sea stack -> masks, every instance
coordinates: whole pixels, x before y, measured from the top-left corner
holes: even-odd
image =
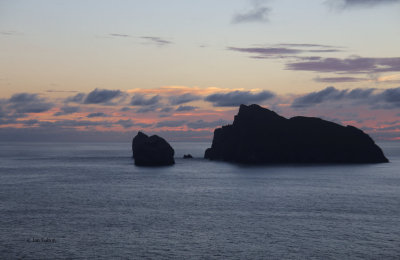
[[[287,119],[270,110],[254,104],[249,106],[241,105],[232,125],[228,125],[221,128],[215,129],[213,138],[212,147],[206,150],[205,155],[207,159],[249,164],[288,163],[381,163],[388,162],[382,151],[366,133],[353,126],[344,126],[318,118],[299,116]]]
[[[135,165],[140,166],[166,166],[175,164],[174,157],[174,150],[168,142],[164,139],[156,135],[150,136],[150,137],[145,134],[139,131],[138,133],[133,139],[132,143],[132,147],[133,157],[135,161]]]

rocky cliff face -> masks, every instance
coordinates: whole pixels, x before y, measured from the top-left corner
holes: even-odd
[[[174,165],[174,150],[166,140],[156,135],[148,137],[145,133],[139,132],[134,138],[132,142],[132,147],[133,157],[135,161],[135,165],[142,166],[159,166]]]
[[[359,129],[351,126],[342,126],[338,124],[317,118],[307,117],[295,117],[287,119],[265,108],[255,105],[241,105],[232,125],[224,126],[215,130],[212,147],[206,150],[204,157],[213,160],[219,160],[250,164],[271,163],[375,163],[388,162],[382,151],[369,136]]]

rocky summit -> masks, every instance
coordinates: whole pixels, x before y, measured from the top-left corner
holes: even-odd
[[[133,157],[135,161],[135,165],[140,166],[163,166],[172,165],[175,163],[174,158],[174,150],[166,140],[156,135],[150,136],[150,137],[140,131],[133,139],[132,143],[132,147]]]
[[[224,126],[215,130],[212,145],[205,153],[205,158],[216,160],[250,164],[285,163],[379,163],[388,162],[382,151],[366,133],[354,126],[344,126],[318,118],[297,116],[289,119],[285,118],[270,110],[254,104],[249,106],[241,105],[232,125]]]

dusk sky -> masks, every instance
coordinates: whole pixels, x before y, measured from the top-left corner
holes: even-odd
[[[62,0],[0,0],[0,140],[47,141],[87,140],[124,141],[132,137],[139,130],[152,134],[158,134],[170,141],[198,141],[211,140],[214,128],[231,123],[239,105],[256,103],[269,108],[287,117],[298,115],[320,117],[345,125],[349,124],[361,128],[377,140],[400,140],[400,0],[310,0],[306,1],[284,0],[203,0],[199,1],[177,0]]]

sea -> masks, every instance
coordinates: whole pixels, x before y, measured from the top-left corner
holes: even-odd
[[[136,167],[132,158],[130,141],[123,143],[0,143],[0,259],[364,259],[400,259],[400,142],[379,143],[390,162],[382,164],[346,165],[284,165],[250,166],[203,160],[204,151],[211,143],[171,143],[175,150],[176,165],[167,167]],[[194,159],[182,159],[183,154],[193,154]]]

